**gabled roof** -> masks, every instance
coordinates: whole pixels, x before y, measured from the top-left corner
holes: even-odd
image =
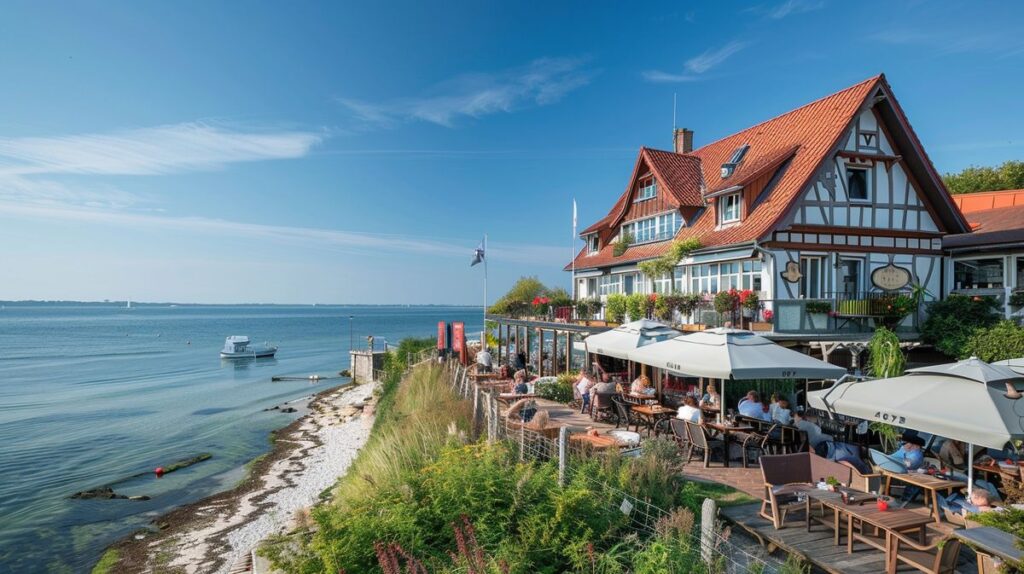
[[[1024,203],[1015,205],[969,212],[966,216],[974,230],[973,232],[946,236],[943,239],[943,248],[977,247],[989,245],[996,247],[1001,244],[1024,242]]]
[[[770,171],[776,173],[772,183],[740,225],[718,227],[714,209],[707,209],[688,226],[681,229],[676,239],[697,237],[705,247],[747,243],[766,238],[794,206],[800,194],[814,178],[823,164],[837,148],[858,114],[876,103],[871,97],[879,88],[885,97],[877,105],[884,120],[893,126],[893,142],[904,154],[904,161],[923,189],[929,203],[936,204],[937,218],[942,227],[954,233],[969,230],[966,223],[954,205],[882,75],[878,75],[838,92],[704,146],[686,155],[642,148],[640,156],[667,163],[667,156],[699,161],[701,180],[710,193],[746,184]],[[585,248],[576,256],[576,269],[626,264],[660,255],[668,246],[668,241],[631,247],[619,257],[613,257],[612,245],[604,245],[599,253],[588,255]],[[584,232],[606,230],[610,239],[618,222],[617,214],[626,212],[629,188],[610,214]],[[734,151],[742,145],[749,145],[749,149],[735,172],[723,180],[720,173],[722,164],[728,162]],[[678,198],[683,205],[701,205],[685,194]]]
[[[952,195],[952,199],[963,214],[967,215],[973,212],[1019,205],[1024,205],[1024,189],[994,191],[959,194]],[[968,221],[972,221],[972,217],[967,216]]]

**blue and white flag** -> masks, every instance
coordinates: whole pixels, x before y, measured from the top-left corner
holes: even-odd
[[[484,261],[485,257],[485,251],[484,242],[482,241],[474,251],[473,258],[471,263],[471,267]]]

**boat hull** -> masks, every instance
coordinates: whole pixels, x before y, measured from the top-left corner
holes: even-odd
[[[271,348],[269,349],[264,349],[233,353],[220,352],[220,357],[224,359],[261,358],[267,358],[272,357],[276,354],[277,348]]]

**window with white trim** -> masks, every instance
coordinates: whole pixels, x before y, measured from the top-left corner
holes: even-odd
[[[588,253],[592,254],[599,252],[599,238],[598,234],[593,234],[588,237]]]
[[[603,296],[622,292],[622,283],[621,281],[622,275],[604,275],[598,278],[598,294]]]
[[[664,274],[653,279],[653,288],[655,293],[664,294],[670,293],[672,290],[672,282],[673,278],[672,274]]]
[[[657,183],[654,178],[650,178],[639,183],[635,201],[642,201],[652,199],[657,196]]]
[[[686,272],[684,267],[676,267],[673,272],[673,290],[680,293],[684,292],[686,276]]]
[[[682,218],[678,212],[674,211],[668,213],[631,222],[623,225],[619,237],[627,233],[633,237],[633,244],[639,244],[670,239],[675,236],[682,225]]]
[[[723,196],[719,199],[719,209],[720,219],[719,224],[725,224],[740,221],[741,217],[742,193],[736,193]]]
[[[865,168],[856,168],[847,166],[847,190],[850,201],[870,201],[870,196],[868,170]]]
[[[800,270],[802,275],[800,279],[800,294],[802,298],[809,299],[818,299],[823,297],[823,286],[824,282],[823,265],[823,258],[818,256],[811,257],[803,256],[800,259]]]
[[[758,259],[740,261],[697,265],[689,266],[691,293],[707,293],[712,294],[732,288],[739,289],[750,289],[754,291],[760,291],[762,287],[762,262]]]

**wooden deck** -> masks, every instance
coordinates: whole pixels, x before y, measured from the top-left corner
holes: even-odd
[[[789,554],[795,554],[814,566],[816,570],[834,574],[875,574],[884,573],[886,569],[884,553],[862,544],[855,546],[852,554],[847,553],[845,543],[837,547],[833,542],[833,531],[819,524],[814,524],[810,532],[795,519],[787,522],[791,525],[778,531],[771,523],[758,515],[760,503],[721,508],[720,514],[728,522],[732,523],[756,539],[770,550],[779,549]],[[961,551],[956,572],[960,574],[978,574],[974,552],[965,547]],[[901,566],[900,571],[914,571],[908,567]]]

